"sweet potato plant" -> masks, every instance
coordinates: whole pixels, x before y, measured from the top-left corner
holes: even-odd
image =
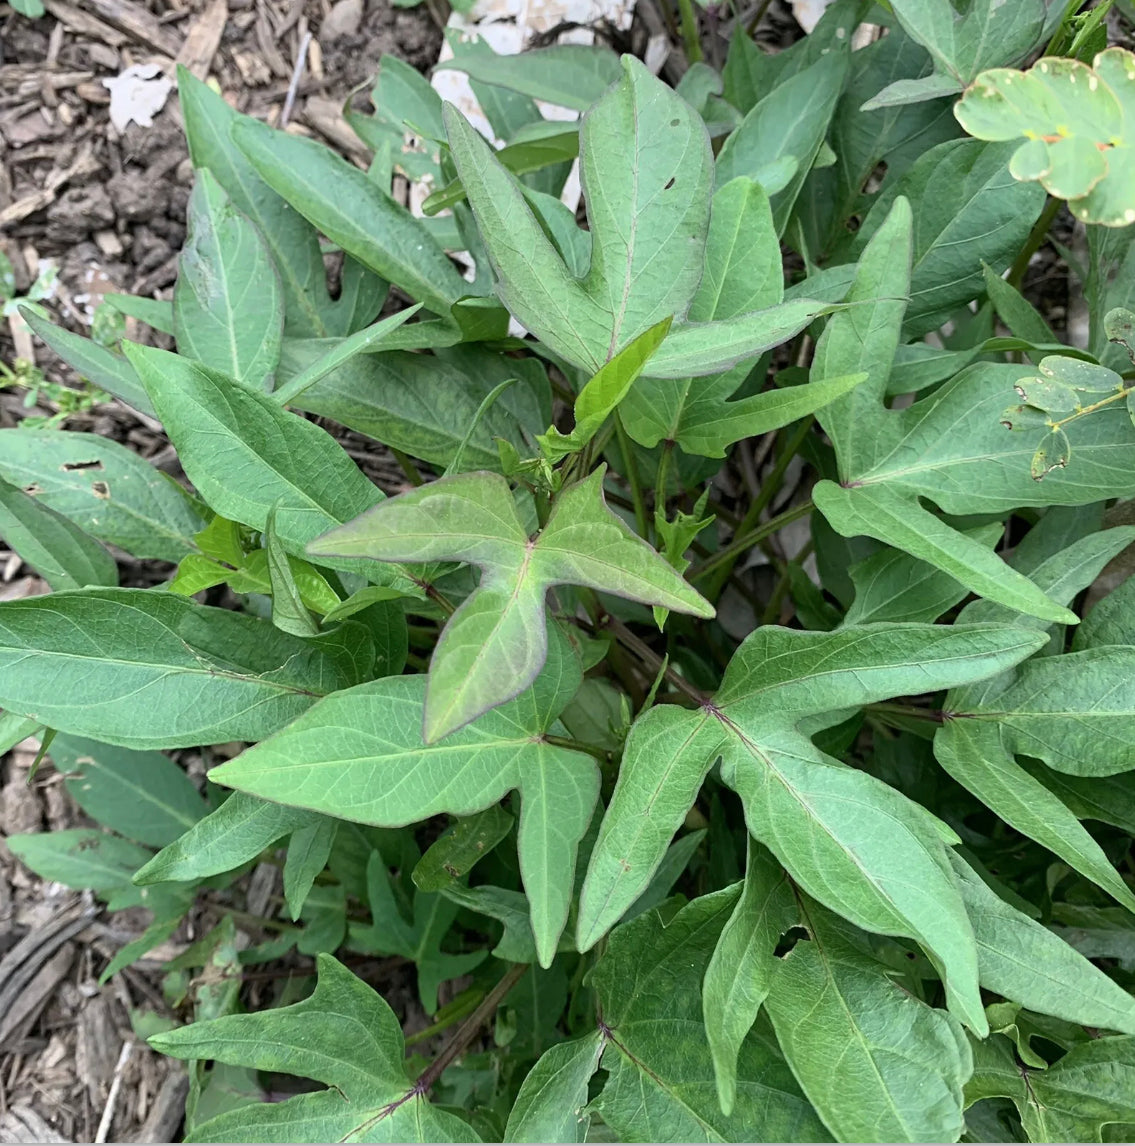
[[[1124,1141],[1135,1122],[1135,582],[1135,428],[1127,400],[1134,381],[1135,56],[1102,40],[1103,20],[1062,1],[837,0],[812,35],[769,55],[738,29],[721,72],[695,62],[675,88],[608,48],[551,47],[504,59],[477,43],[454,45],[497,139],[490,143],[404,63],[383,61],[370,114],[346,113],[374,160],[364,171],[315,141],[249,120],[186,73],[179,94],[196,180],[173,303],[118,297],[118,309],[174,337],[176,353],[129,341],[107,349],[28,314],[37,334],[93,383],[162,425],[185,472],[181,485],[114,442],[57,428],[0,430],[0,521],[6,541],[49,582],[50,594],[0,604],[0,702],[8,745],[36,731],[94,827],[9,839],[11,850],[41,875],[153,913],[150,927],[106,968],[107,977],[172,936],[189,910],[221,922],[165,968],[169,1017],[138,1020],[156,1048],[190,1063],[190,1141]],[[1087,346],[1065,346],[1020,286],[1055,225],[1053,245],[1091,317]],[[385,497],[342,444],[342,426],[387,448],[406,471],[405,492]],[[283,870],[266,914],[247,911],[248,871],[265,862]],[[119,587],[115,551],[160,563],[158,588]],[[401,176],[432,184],[423,218],[391,193]],[[417,991],[415,1028],[405,1037],[406,997],[382,998],[394,970]],[[560,196],[577,157],[585,206],[577,215]],[[543,118],[537,98],[581,111],[578,124]],[[183,769],[186,748],[210,764],[202,791]],[[249,967],[262,985],[257,1006],[241,988]],[[854,31],[867,18],[885,28],[866,44]],[[1064,201],[1087,237],[1074,251]]]

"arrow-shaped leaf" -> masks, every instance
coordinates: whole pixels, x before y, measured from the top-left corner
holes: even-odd
[[[292,1006],[206,1020],[152,1037],[151,1044],[165,1054],[189,1060],[210,1059],[221,1063],[315,1079],[329,1088],[275,1102],[246,1104],[193,1127],[196,1141],[319,1142],[355,1141],[452,1142],[478,1141],[470,1127],[455,1115],[433,1107],[406,1075],[404,1039],[397,1018],[381,997],[328,954],[317,956],[318,983],[312,996]]]
[[[465,817],[491,806],[515,788],[521,794],[518,840],[522,878],[531,905],[532,923],[542,964],[551,963],[572,896],[576,849],[586,830],[598,795],[599,773],[590,757],[546,742],[544,737],[580,683],[579,665],[558,638],[546,669],[533,688],[438,743],[423,743],[421,733],[427,686],[423,676],[385,678],[331,695],[307,716],[211,772],[213,780],[271,800],[363,823],[392,827],[417,822],[444,812]]]
[[[448,622],[435,649],[430,671],[424,721],[426,743],[433,743],[529,686],[540,670],[547,652],[543,601],[550,586],[573,584],[707,618],[714,610],[648,544],[635,535],[603,502],[602,468],[558,497],[548,524],[533,538],[529,538],[519,519],[507,482],[499,475],[482,472],[454,475],[385,501],[351,523],[325,535],[308,547],[309,554],[415,562],[454,560],[476,564],[484,571],[479,585]]]
[[[627,741],[618,782],[591,859],[580,902],[578,940],[581,951],[591,947],[645,888],[715,759],[722,757],[722,779],[742,796],[751,834],[767,846],[810,895],[866,930],[917,938],[938,962],[946,979],[951,1008],[974,1029],[983,1029],[973,941],[942,842],[955,842],[947,828],[917,805],[873,777],[833,761],[795,728],[805,716],[841,710],[895,695],[940,689],[953,680],[982,680],[1020,661],[1045,641],[1043,635],[1001,626],[878,625],[829,633],[798,632],[772,627],[759,628],[739,648],[713,701],[695,712],[661,705],[636,720]]]

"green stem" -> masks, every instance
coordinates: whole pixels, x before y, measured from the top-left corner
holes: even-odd
[[[674,442],[667,439],[664,443],[657,471],[654,504],[655,511],[665,518],[668,493],[668,483],[674,446]]]
[[[717,569],[724,564],[731,566],[740,555],[789,524],[811,513],[814,504],[809,500],[769,520],[747,534],[739,535],[727,546],[701,564],[695,566],[687,572],[687,580],[696,581]]]
[[[700,62],[704,59],[699,37],[697,19],[692,0],[678,0],[678,7],[680,15],[683,42],[687,59],[691,65]]]
[[[619,643],[631,651],[646,667],[652,676],[663,673],[667,681],[699,706],[704,706],[708,701],[708,697],[671,668],[665,658],[660,656],[618,619],[608,614],[603,621],[604,626],[614,634]]]
[[[637,462],[633,453],[631,443],[617,410],[613,416],[619,448],[623,458],[627,479],[630,485],[635,515],[636,524],[639,535],[645,539],[649,539],[649,525]]]
[[[409,456],[392,446],[387,446],[391,453],[399,465],[407,479],[413,486],[418,487],[424,485],[424,480],[420,472]]]
[[[542,739],[547,743],[552,745],[566,748],[590,755],[602,764],[609,763],[610,755],[606,750],[569,737],[550,734],[545,734]]]
[[[404,1045],[408,1048],[418,1044],[447,1029],[473,1012],[481,1000],[470,998],[467,1003],[447,1018],[411,1035],[406,1036]]]
[[[789,465],[803,444],[814,422],[813,415],[804,419],[787,440],[771,471],[734,531],[735,538],[740,538],[754,530],[762,514],[780,490]],[[726,559],[723,567],[707,587],[707,594],[711,600],[715,600],[729,578],[734,563],[741,551],[737,551],[732,559]],[[717,555],[712,560],[719,560],[722,553],[728,553],[731,546]]]
[[[1046,240],[1050,228],[1063,203],[1062,199],[1050,198],[1040,216],[1027,237],[1010,270],[1006,281],[1015,288],[1020,287],[1032,256],[1037,252]]]

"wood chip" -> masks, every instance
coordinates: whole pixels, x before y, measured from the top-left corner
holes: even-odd
[[[19,1143],[65,1143],[71,1141],[56,1133],[32,1108],[23,1104],[17,1104],[0,1117],[0,1144]]]
[[[59,984],[68,974],[72,966],[77,949],[74,943],[67,942],[44,963],[8,1009],[0,1018],[0,1047],[15,1045],[25,1037],[41,1011],[54,994]]]
[[[219,46],[228,17],[228,0],[212,0],[203,13],[193,22],[186,36],[185,42],[177,56],[177,62],[187,68],[197,79],[204,81],[207,77]]]
[[[129,42],[129,37],[88,13],[63,0],[42,0],[48,12],[72,31],[99,41],[113,48],[121,47]]]
[[[0,228],[25,218],[29,215],[50,205],[56,197],[59,190],[71,179],[90,174],[99,169],[103,165],[95,156],[92,143],[87,141],[73,163],[66,169],[53,172],[42,187],[16,201],[0,211]]]
[[[101,18],[133,39],[172,59],[178,55],[181,45],[176,35],[168,29],[141,4],[127,0],[85,0],[86,6],[95,10]]]
[[[369,161],[371,152],[354,133],[343,118],[341,101],[311,95],[306,101],[300,119],[322,135],[336,148],[365,163]]]
[[[172,1142],[184,1118],[185,1102],[189,1088],[189,1077],[182,1069],[176,1067],[167,1076],[158,1092],[135,1141],[143,1143]]]

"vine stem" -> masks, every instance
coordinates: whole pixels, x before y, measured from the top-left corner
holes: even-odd
[[[1060,199],[1050,198],[1013,263],[1006,280],[1013,288],[1019,288],[1032,257],[1043,244],[1047,237],[1050,228],[1063,203]]]
[[[737,536],[730,544],[708,559],[689,570],[687,576],[689,580],[695,581],[707,575],[728,562],[730,569],[733,562],[744,552],[787,525],[811,513],[814,507],[811,498],[762,524],[750,532]]]
[[[485,997],[469,1017],[465,1020],[431,1063],[425,1069],[415,1083],[414,1091],[419,1094],[427,1093],[446,1070],[461,1054],[476,1035],[484,1023],[490,1018],[507,995],[529,969],[528,964],[515,964],[510,969]]]
[[[787,441],[771,472],[734,531],[735,542],[703,564],[708,567],[713,562],[718,562],[723,566],[707,587],[707,593],[711,599],[716,597],[729,579],[735,561],[743,550],[735,550],[728,559],[721,556],[733,550],[733,545],[756,528],[761,515],[771,502],[781,487],[787,468],[803,444],[814,422],[814,416],[805,418]],[[768,534],[762,534],[759,540]]]
[[[632,447],[618,411],[615,411],[613,418],[618,445],[625,464],[626,474],[631,490],[637,528],[639,535],[645,539],[649,539],[649,529],[644,497],[637,462],[632,451]]]
[[[671,668],[665,658],[661,657],[617,618],[606,613],[601,624],[614,634],[619,643],[635,654],[653,676],[662,673],[667,681],[699,706],[703,706],[708,703],[708,697]]]

